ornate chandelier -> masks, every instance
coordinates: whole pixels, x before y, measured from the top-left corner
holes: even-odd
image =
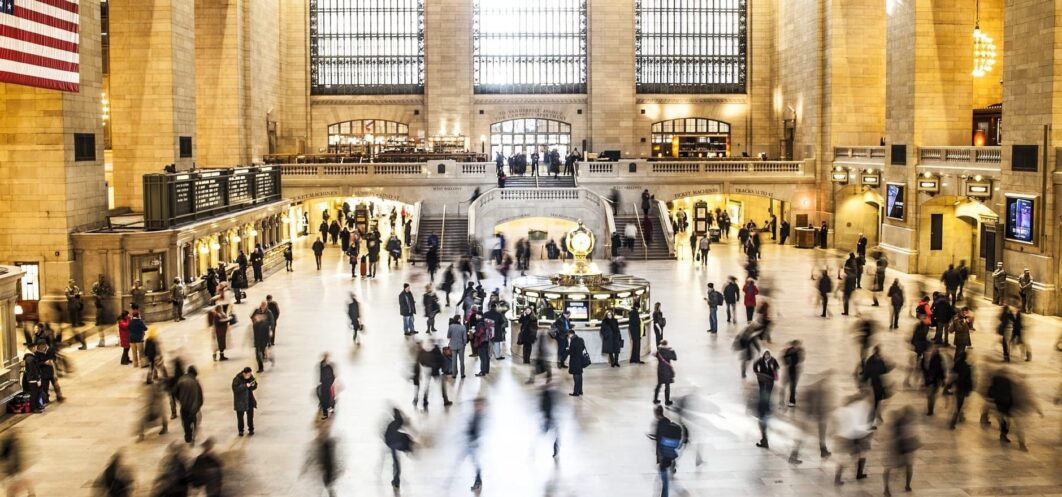
[[[979,2],[977,2],[975,8],[975,28],[973,34],[973,51],[974,51],[972,75],[975,77],[983,77],[992,70],[996,60],[996,47],[992,38],[984,32],[980,30],[979,23]]]

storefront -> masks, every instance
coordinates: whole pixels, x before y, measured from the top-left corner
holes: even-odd
[[[721,158],[730,156],[730,125],[724,122],[703,118],[682,118],[653,123],[651,128],[652,144],[652,158]]]

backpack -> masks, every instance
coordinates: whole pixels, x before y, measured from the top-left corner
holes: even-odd
[[[678,448],[682,445],[683,431],[682,427],[669,420],[663,428],[658,441],[658,448],[660,455],[664,458],[673,460],[678,458]]]
[[[723,305],[724,301],[723,295],[719,292],[715,290],[712,290],[708,297],[709,299],[709,303],[716,306]]]

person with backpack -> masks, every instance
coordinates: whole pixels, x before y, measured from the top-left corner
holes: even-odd
[[[671,395],[671,383],[673,383],[675,376],[673,362],[677,360],[677,355],[665,339],[660,344],[656,353],[658,361],[657,376],[657,383],[654,391],[653,404],[659,404],[659,394],[662,385],[664,387],[665,399],[665,405],[672,406]]]
[[[713,283],[707,283],[707,295],[704,300],[707,302],[709,309],[709,329],[706,331],[713,334],[718,332],[718,319],[717,315],[718,307],[725,303],[724,295],[716,290]]]
[[[573,391],[569,396],[583,396],[583,371],[590,363],[590,358],[586,348],[584,340],[576,334],[574,330],[569,328],[568,332],[569,338],[570,354],[568,369],[574,380]]]
[[[648,437],[656,442],[655,444],[656,457],[661,483],[661,497],[669,497],[670,479],[672,468],[679,455],[679,450],[685,441],[684,431],[682,427],[665,416],[663,407],[658,405],[653,408],[656,421],[654,433]]]

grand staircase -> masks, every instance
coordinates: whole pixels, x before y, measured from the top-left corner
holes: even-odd
[[[424,261],[426,257],[428,241],[432,233],[436,234],[439,238],[441,243],[440,254],[440,265],[443,269],[448,264],[456,261],[459,257],[467,252],[468,241],[468,217],[446,217],[445,222],[445,231],[443,218],[428,218],[422,217],[419,224],[417,244],[409,259],[413,261]]]
[[[633,224],[637,227],[639,236],[634,240],[634,251],[629,253],[624,247],[618,252],[629,261],[648,260],[670,260],[674,258],[670,253],[658,216],[650,215],[653,223],[651,242],[646,237],[646,247],[642,243],[642,230],[638,218],[634,216],[619,216],[615,218],[616,229],[622,238],[627,224]]]
[[[505,188],[575,188],[577,185],[573,175],[553,177],[551,176],[540,176],[536,177],[528,175],[529,176],[510,176],[506,178],[505,184]]]

